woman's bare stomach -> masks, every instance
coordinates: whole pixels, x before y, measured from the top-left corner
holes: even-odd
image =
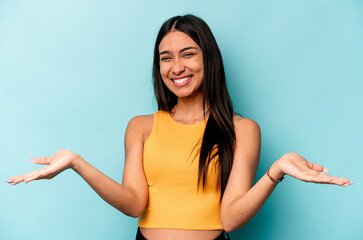
[[[141,233],[149,240],[212,240],[219,236],[221,234],[222,230],[195,230],[173,229],[158,229],[144,228],[140,228]]]

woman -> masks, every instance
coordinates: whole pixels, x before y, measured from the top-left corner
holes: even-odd
[[[275,162],[261,179],[253,186],[259,160],[260,146],[260,128],[254,121],[234,114],[226,86],[224,71],[221,55],[216,42],[208,26],[203,20],[191,15],[173,17],[165,22],[159,32],[155,45],[153,70],[154,88],[160,110],[152,115],[138,116],[130,120],[125,135],[125,165],[122,185],[109,178],[88,163],[80,156],[68,150],[60,150],[52,157],[42,157],[31,159],[33,163],[49,165],[42,169],[18,176],[11,177],[8,181],[12,186],[23,181],[28,182],[40,179],[50,179],[70,167],[75,171],[107,202],[128,216],[139,217],[137,239],[225,239],[223,231],[229,232],[240,228],[256,214],[285,174],[304,181],[345,186],[352,184],[348,179],[327,175],[327,169],[319,165],[310,163],[296,153],[288,153]]]

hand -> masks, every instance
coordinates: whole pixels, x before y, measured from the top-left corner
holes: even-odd
[[[61,149],[52,157],[42,157],[32,158],[30,161],[34,163],[44,165],[49,165],[39,170],[35,170],[23,175],[15,176],[11,177],[7,182],[11,185],[15,185],[23,181],[27,183],[34,180],[45,179],[51,179],[63,171],[74,166],[74,163],[78,157],[78,155],[70,151],[65,149]]]
[[[323,172],[328,172],[328,169],[322,166],[317,164],[311,163],[306,160],[301,156],[295,153],[288,153],[283,156],[271,166],[270,173],[272,170],[279,180],[282,176],[286,174],[303,181],[310,182],[326,184],[333,184],[343,186],[347,186],[353,184],[353,182],[351,182],[346,178],[337,177],[331,176]]]

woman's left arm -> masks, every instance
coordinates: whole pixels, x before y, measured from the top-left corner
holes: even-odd
[[[256,215],[278,184],[272,181],[266,174],[254,185],[253,184],[258,167],[260,151],[260,129],[257,123],[250,119],[235,116],[234,122],[236,135],[236,142],[232,169],[230,175],[227,186],[222,199],[221,208],[221,219],[224,230],[228,232],[233,231],[241,227]],[[308,162],[302,157],[295,153],[288,153],[272,164],[268,174],[275,180],[280,179],[286,174],[306,182],[310,182],[341,185],[346,186],[352,184],[347,178],[334,177],[326,174],[327,169],[319,165]]]

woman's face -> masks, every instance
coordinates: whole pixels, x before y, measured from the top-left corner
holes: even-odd
[[[201,86],[204,77],[203,56],[201,49],[189,36],[182,32],[178,31],[172,31],[165,35],[159,45],[160,63],[160,73],[163,80],[168,89],[180,98],[192,96],[196,94],[201,94]]]

